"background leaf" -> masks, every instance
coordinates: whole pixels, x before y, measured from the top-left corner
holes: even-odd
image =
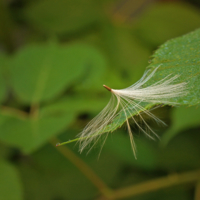
[[[6,65],[6,61],[7,59],[5,55],[4,54],[0,54],[0,102],[4,101],[6,97],[7,93],[7,89],[6,91],[7,88],[5,76],[5,70],[7,66]]]
[[[80,29],[85,29],[86,26],[89,26],[97,22],[100,17],[100,5],[98,2],[90,0],[83,1],[79,0],[60,0],[55,2],[54,0],[42,0],[30,4],[25,8],[24,13],[24,19],[38,29],[44,32],[57,33],[62,33],[80,31]]]
[[[88,70],[92,69],[96,69],[95,73],[102,73],[103,68],[105,67],[105,63],[102,56],[95,48],[82,44],[77,44],[66,46],[61,46],[54,44],[38,45],[31,45],[23,48],[13,59],[10,63],[10,68],[11,80],[14,90],[21,100],[28,103],[35,103],[42,101],[46,101],[54,97],[64,91],[65,89],[73,84],[73,82],[78,81],[82,76],[87,78],[88,74]]]
[[[104,106],[107,104],[107,101],[109,97],[108,98],[103,96],[100,98],[97,96],[89,96],[89,94],[87,93],[81,94],[80,92],[80,95],[68,96],[64,97],[57,101],[48,105],[47,105],[41,109],[41,115],[45,117],[46,116],[50,115],[53,113],[76,113],[77,115],[84,112],[90,113],[91,112],[95,112],[95,113],[99,112],[102,108]],[[96,101],[99,100],[98,102]]]
[[[191,107],[187,108],[183,107],[179,107],[181,108],[177,108],[173,109],[172,114],[172,124],[170,127],[164,134],[161,141],[162,143],[162,145],[166,145],[169,141],[179,133],[185,130],[186,129],[190,129],[198,126],[200,122],[200,109],[195,107]]]
[[[147,170],[151,170],[156,168],[157,164],[157,158],[155,149],[151,143],[145,138],[142,138],[138,139],[136,135],[134,138],[136,142],[138,159],[137,160],[133,159],[133,153],[131,147],[130,140],[126,131],[122,132],[123,131],[117,131],[114,136],[109,136],[107,140],[106,141],[105,148],[110,150],[112,152],[119,158],[125,162],[139,168],[140,169]]]
[[[198,127],[195,131],[195,129],[190,129],[186,130],[180,134],[175,136],[168,144],[167,146],[163,146],[159,149],[158,158],[158,168],[162,170],[166,170],[179,171],[195,169],[198,169],[200,166],[200,150],[199,139],[199,137],[200,139]]]
[[[34,163],[37,163],[37,170],[35,170],[35,166],[27,165],[27,163],[22,163],[18,166],[21,175],[24,181],[25,195],[25,199],[36,200],[34,199],[43,200],[47,200],[51,198],[59,199],[60,198],[76,200],[79,199],[87,200],[99,195],[99,193],[95,187],[91,184],[83,174],[62,155],[61,155],[56,151],[56,147],[52,147],[51,145],[46,145],[38,151],[34,153],[32,156]],[[82,159],[107,183],[112,183],[113,178],[115,178],[117,172],[121,166],[121,162],[117,159],[111,154],[106,152],[102,152],[101,158],[98,162],[95,155],[92,159],[82,154]],[[28,191],[33,191],[34,189],[34,194],[32,194]],[[31,176],[35,177],[30,180],[29,177]],[[69,147],[72,152],[74,148]],[[79,192],[76,192],[78,188]]]
[[[12,199],[18,200],[22,200],[23,198],[23,193],[22,184],[18,173],[15,167],[8,163],[3,160],[0,160],[0,186],[1,184],[0,191],[0,197],[4,199],[5,200],[14,200]]]
[[[178,3],[172,2],[174,3],[158,3],[153,5],[149,7],[145,13],[139,19],[133,31],[142,41],[146,41],[147,44],[152,46],[156,48],[161,44],[172,38],[180,36],[187,33],[192,30],[199,28],[200,20],[200,16],[199,11],[195,7],[188,4]]]
[[[70,112],[66,113],[60,112],[55,112],[53,113],[49,113],[49,115],[44,115],[40,117],[37,119],[20,119],[13,116],[9,116],[1,115],[0,122],[1,120],[0,133],[0,139],[5,142],[9,144],[19,148],[25,153],[30,153],[34,151],[43,145],[53,136],[59,133],[71,123],[75,116],[74,113]]]
[[[129,29],[125,28],[120,28],[112,26],[114,25],[109,24],[105,26],[102,32],[103,47],[109,56],[109,59],[111,67],[111,71],[108,76],[111,76],[113,72],[114,73],[118,73],[122,80],[119,84],[119,87],[123,88],[124,87],[133,83],[137,81],[138,77],[141,77],[147,65],[149,57],[150,57],[151,53],[142,43],[138,42],[137,38],[130,33]],[[115,81],[115,82],[113,86],[118,87],[118,81]],[[106,79],[110,79],[110,77],[109,77]]]

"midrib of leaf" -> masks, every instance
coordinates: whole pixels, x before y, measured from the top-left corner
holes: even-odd
[[[49,59],[50,59],[50,56],[46,55],[44,59],[43,64],[40,66],[42,66],[37,80],[35,88],[35,91],[32,98],[32,105],[35,104],[37,104],[42,96],[43,91],[44,92],[47,81],[49,76],[50,70],[50,63],[51,63]],[[49,53],[46,53],[50,55],[50,51]]]
[[[31,133],[34,139],[36,140],[38,137],[38,140],[40,135],[39,134],[39,119],[38,118],[36,119],[31,119],[30,121]]]

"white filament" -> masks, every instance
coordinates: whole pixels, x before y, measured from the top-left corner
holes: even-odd
[[[141,111],[153,119],[158,123],[164,124],[164,122],[158,118],[149,111],[142,107],[141,102],[167,104],[176,105],[178,104],[169,100],[173,98],[182,96],[187,93],[186,88],[186,83],[174,83],[180,75],[171,76],[171,75],[166,76],[166,77],[150,86],[144,87],[144,84],[152,78],[159,66],[150,73],[147,70],[139,81],[127,88],[119,90],[111,89],[106,86],[112,94],[110,101],[107,105],[95,118],[91,120],[79,135],[80,138],[85,138],[80,140],[80,153],[88,146],[90,146],[90,150],[94,146],[100,137],[103,133],[104,128],[109,124],[122,112],[123,112],[126,118],[126,122],[129,135],[134,155],[136,158],[136,148],[133,136],[129,122],[129,117],[134,111],[138,115],[149,131],[144,130],[138,123],[133,116],[131,118],[141,131],[151,138],[154,139],[149,133],[150,131],[154,136],[158,137],[156,134],[147,123],[142,116]],[[92,146],[89,145],[93,142]]]

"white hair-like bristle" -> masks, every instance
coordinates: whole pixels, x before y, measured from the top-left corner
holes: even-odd
[[[173,98],[182,96],[187,93],[187,82],[178,83],[174,83],[180,75],[174,75],[176,76],[169,75],[157,82],[149,86],[145,87],[144,86],[154,75],[159,66],[150,73],[146,71],[140,80],[134,84],[127,88],[119,90],[117,89],[112,89],[104,85],[104,87],[112,93],[111,99],[107,105],[95,118],[91,120],[79,135],[80,139],[80,152],[82,152],[86,147],[90,146],[90,150],[94,146],[100,137],[103,133],[102,132],[108,124],[112,123],[113,120],[122,112],[123,112],[126,118],[126,122],[131,144],[135,158],[136,158],[136,148],[133,136],[129,122],[129,116],[137,126],[139,129],[149,137],[155,139],[151,135],[140,126],[133,116],[131,117],[131,113],[135,112],[140,118],[150,132],[154,134],[157,138],[158,136],[151,128],[144,119],[141,114],[141,111],[153,119],[158,123],[164,124],[164,122],[151,113],[149,110],[145,110],[141,105],[142,102],[160,104],[164,104],[177,105],[177,103],[170,101]]]

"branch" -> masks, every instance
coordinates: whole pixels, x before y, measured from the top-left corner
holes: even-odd
[[[113,191],[112,199],[120,199],[132,196],[134,196],[142,194],[149,192],[154,191],[168,187],[171,187],[177,185],[189,183],[194,183],[199,181],[200,179],[200,170],[195,170],[197,171],[185,172],[187,173],[174,174],[161,178],[159,178],[149,181],[135,185]]]
[[[96,173],[84,162],[77,156],[71,150],[65,146],[56,147],[56,144],[61,142],[56,138],[54,136],[50,142],[56,149],[58,151],[66,158],[78,168],[96,187],[102,194],[104,196],[109,200],[112,195],[112,190],[109,188],[107,186],[101,179],[102,178],[98,177]]]
[[[0,109],[2,114],[7,115],[11,114],[12,115],[17,117],[21,119],[27,119],[29,117],[29,113],[25,112],[15,108],[13,108],[6,106],[1,106]]]
[[[39,104],[37,103],[32,103],[30,109],[30,113],[29,114],[32,120],[33,119],[38,119],[39,115]]]
[[[196,184],[195,191],[195,196],[194,200],[199,200],[200,198],[200,181]]]

